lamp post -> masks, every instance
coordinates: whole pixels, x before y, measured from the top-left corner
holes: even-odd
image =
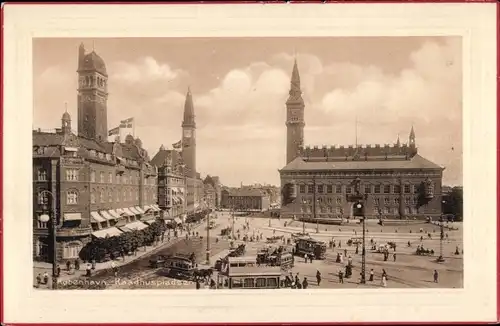
[[[437,260],[437,262],[443,262],[445,261],[443,255],[443,249],[444,231],[444,218],[443,214],[441,214],[440,219],[440,254]],[[447,203],[443,200],[442,202],[443,206]]]
[[[361,275],[361,279],[360,283],[363,284],[367,283],[366,282],[366,258],[365,239],[365,222],[366,218],[364,214],[363,213],[362,220],[362,258]],[[362,204],[358,203],[357,205],[359,210],[363,208]]]
[[[317,192],[316,185],[316,177],[314,174],[313,179],[313,214],[314,218],[316,221],[316,233],[319,233],[319,224],[316,211],[317,201],[319,202],[318,198],[317,200],[316,197],[316,190]]]
[[[208,213],[207,216],[207,235],[206,252],[206,258],[207,264],[209,267],[210,263],[210,226],[210,214],[212,213]]]
[[[49,194],[52,198],[52,217],[45,213],[40,216],[39,220],[44,223],[51,221],[50,234],[51,239],[52,255],[52,288],[57,289],[58,280],[57,269],[57,243],[56,239],[57,233],[57,221],[56,199],[52,192],[46,190],[40,191],[40,195],[44,199],[43,204],[43,209],[45,212],[48,211],[47,204],[47,200],[45,200],[45,194]]]
[[[305,236],[305,220],[303,216],[302,221],[302,232]],[[307,202],[306,199],[303,199],[302,202],[304,205],[308,203]]]

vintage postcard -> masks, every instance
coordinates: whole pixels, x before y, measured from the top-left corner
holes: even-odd
[[[495,317],[495,209],[486,209],[486,201],[495,202],[495,151],[494,54],[494,6],[489,4],[407,5],[389,13],[386,6],[291,5],[161,6],[156,11],[143,7],[125,6],[104,19],[104,6],[37,7],[51,13],[28,22],[36,7],[6,6],[6,38],[13,45],[6,56],[7,101],[5,105],[5,199],[5,225],[5,249],[14,248],[15,229],[22,228],[23,250],[15,251],[17,257],[5,256],[4,269],[16,268],[17,300],[25,293],[33,300],[59,300],[47,318],[35,319],[9,305],[14,320],[46,322],[61,321],[87,303],[91,312],[101,308],[96,301],[114,302],[105,309],[125,318],[127,299],[141,295],[140,309],[177,309],[183,313],[171,319],[98,319],[105,310],[81,321],[268,321],[437,321],[488,320]],[[410,19],[403,7],[414,7],[418,17],[432,25]],[[332,23],[331,17],[341,17],[350,7],[353,20]],[[299,316],[303,306],[316,309],[313,317]],[[258,316],[240,313],[251,308],[263,311]],[[380,8],[382,15],[373,15],[367,7]],[[373,308],[394,310],[384,316]],[[139,22],[128,20],[138,9]],[[351,313],[341,312],[343,305],[351,305]],[[330,308],[326,302],[343,297]],[[355,311],[362,305],[363,316]]]

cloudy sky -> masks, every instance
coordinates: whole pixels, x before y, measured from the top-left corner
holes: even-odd
[[[415,129],[417,146],[423,156],[445,167],[444,184],[462,185],[462,70],[460,38],[401,37],[367,38],[329,38],[190,38],[36,39],[33,44],[34,86],[34,128],[50,129],[58,127],[66,102],[76,131],[77,54],[79,44],[83,42],[88,51],[94,49],[105,60],[109,76],[108,129],[114,128],[124,118],[135,117],[137,134],[152,157],[163,143],[168,148],[181,138],[181,124],[185,94],[189,85],[193,93],[197,126],[197,169],[202,174],[218,175],[223,183],[229,185],[247,184],[256,182],[279,184],[278,169],[285,165],[285,103],[288,93],[294,56],[297,57],[306,107],[305,145],[349,145],[355,142],[355,116],[358,116],[358,144],[395,143],[398,136],[406,143],[412,124]]]

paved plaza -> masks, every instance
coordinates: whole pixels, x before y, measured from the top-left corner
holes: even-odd
[[[295,265],[290,271],[294,275],[298,274],[301,280],[306,276],[310,289],[347,288],[381,288],[381,274],[384,269],[387,274],[387,288],[461,288],[463,284],[463,263],[462,254],[454,255],[457,245],[462,251],[462,232],[460,223],[454,223],[458,230],[454,231],[446,230],[448,238],[443,241],[443,255],[446,261],[442,263],[435,262],[440,250],[439,227],[423,222],[412,222],[407,225],[387,226],[381,227],[374,221],[367,222],[366,245],[366,269],[367,281],[372,268],[374,273],[374,281],[360,284],[361,260],[361,245],[356,255],[356,246],[347,246],[347,241],[353,237],[362,237],[362,226],[356,223],[350,223],[339,226],[329,225],[320,225],[318,233],[316,224],[306,224],[296,221],[262,217],[234,217],[235,235],[239,230],[241,239],[244,234],[262,234],[263,240],[246,243],[246,256],[256,255],[257,251],[267,246],[274,246],[280,244],[266,244],[266,238],[275,235],[283,235],[286,239],[290,238],[292,233],[302,232],[303,228],[314,238],[326,242],[327,246],[326,259],[306,263],[302,257],[295,257]],[[90,284],[105,283],[108,289],[156,288],[161,289],[196,289],[193,282],[176,280],[162,275],[162,270],[149,267],[149,259],[157,254],[194,253],[200,266],[206,266],[206,228],[204,222],[195,228],[201,237],[186,239],[184,234],[169,243],[160,244],[157,248],[136,258],[129,258],[121,265],[117,278],[112,274],[110,262],[104,263],[91,279],[77,275],[64,277],[60,282],[67,287],[78,282]],[[229,212],[218,212],[216,228],[210,230],[211,256],[211,266],[219,258],[223,258],[228,252],[231,240],[221,236],[221,230],[234,224]],[[346,260],[342,263],[336,263],[336,257],[338,252],[352,257],[353,265],[352,277],[339,282],[338,272],[345,269]],[[371,240],[379,245],[389,242],[396,242],[396,251],[390,250],[389,260],[385,261],[382,254],[372,250]],[[416,256],[415,251],[418,244],[425,248],[435,250],[435,256]],[[322,274],[321,285],[317,286],[316,277],[317,270]],[[435,269],[439,274],[439,282],[435,283],[432,278]],[[337,248],[331,248],[328,243],[332,240],[337,243]],[[248,222],[249,230],[243,231],[243,226]],[[240,240],[233,240],[235,245],[244,242]],[[338,247],[339,240],[342,247]]]

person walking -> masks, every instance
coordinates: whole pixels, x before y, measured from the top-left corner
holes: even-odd
[[[393,256],[393,261],[396,262],[396,253],[394,253]]]
[[[80,263],[78,259],[75,259],[74,266],[75,264],[75,269],[78,270],[80,270]]]
[[[68,261],[66,261],[66,269],[68,273],[70,270],[71,263],[68,259]]]
[[[37,288],[41,286],[40,285],[42,282],[42,277],[40,273],[39,273],[36,278],[36,286]]]
[[[387,277],[384,275],[383,274],[381,281],[382,288],[383,287],[387,287]]]
[[[44,272],[43,277],[43,282],[44,284],[48,284],[49,276],[47,272]]]
[[[309,262],[308,261],[308,254],[306,254],[308,253],[304,254],[305,263]]]
[[[372,282],[374,281],[374,272],[372,268],[370,271],[369,281]]]
[[[344,276],[342,271],[341,269],[338,273],[339,281],[340,284],[343,284],[344,282]]]
[[[344,256],[347,257],[347,249],[344,249]]]
[[[58,264],[56,269],[56,273],[58,277],[60,276],[61,272],[61,268],[59,264]]]
[[[317,270],[316,276],[318,288],[320,286],[321,280],[321,274],[319,270]]]
[[[434,283],[438,283],[438,274],[437,270],[434,270],[434,274],[433,275],[434,279]]]

